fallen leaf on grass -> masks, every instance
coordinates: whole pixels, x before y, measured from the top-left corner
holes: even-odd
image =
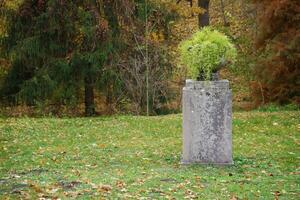
[[[104,144],[98,144],[98,147],[101,148],[105,148],[107,146]]]
[[[279,196],[281,195],[279,191],[275,191],[274,194],[274,196],[275,200],[279,200]]]
[[[46,192],[50,194],[52,194],[56,193],[59,189],[60,188],[53,188],[49,189],[46,189]]]
[[[29,186],[37,193],[44,193],[43,189],[39,186],[33,183],[30,183]]]
[[[192,191],[190,190],[186,190],[185,193],[185,197],[183,198],[188,199],[197,199],[198,198],[196,194]]]
[[[52,197],[51,195],[39,193],[38,195],[39,199],[40,200],[49,200],[52,199],[50,200],[54,199],[52,200],[56,199],[55,200],[59,199],[56,197]]]
[[[119,180],[116,182],[116,186],[121,189],[125,188],[126,185],[123,181]]]
[[[235,196],[233,196],[229,199],[232,200],[237,200],[239,199]]]
[[[83,194],[84,193],[74,191],[70,191],[68,192],[64,192],[64,194],[65,196],[74,198],[78,197],[78,196]]]
[[[113,188],[109,185],[101,185],[98,187],[98,191],[107,193],[111,193],[110,192],[112,189]]]

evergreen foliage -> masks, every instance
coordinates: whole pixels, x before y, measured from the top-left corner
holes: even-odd
[[[11,69],[2,87],[1,96],[11,102],[18,103],[24,102],[31,105],[48,100],[54,103],[60,103],[65,104],[78,101],[80,97],[80,89],[85,86],[86,115],[94,115],[93,91],[95,83],[100,76],[104,64],[113,48],[109,41],[108,23],[101,15],[99,6],[96,1],[66,1],[50,0],[46,1],[34,0],[25,0],[19,8],[12,15],[8,25],[7,36],[1,39],[1,44],[6,54],[11,60]]]

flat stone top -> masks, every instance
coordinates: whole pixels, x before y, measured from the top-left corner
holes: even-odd
[[[186,79],[186,84],[184,88],[186,90],[193,90],[210,89],[218,89],[225,90],[229,89],[229,82],[228,80],[210,81],[196,81],[188,79],[187,81]]]

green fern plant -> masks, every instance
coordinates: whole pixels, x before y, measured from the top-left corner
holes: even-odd
[[[194,79],[198,77],[200,73],[204,73],[204,79],[208,81],[211,77],[211,73],[218,71],[220,68],[228,63],[234,63],[236,59],[237,53],[236,49],[227,36],[219,32],[208,27],[207,27],[197,32],[189,39],[182,42],[179,47],[181,58],[182,63],[188,67],[188,72],[190,76]]]

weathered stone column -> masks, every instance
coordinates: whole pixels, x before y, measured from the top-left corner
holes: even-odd
[[[215,81],[197,81],[187,80],[186,85],[183,89],[183,147],[182,164],[200,163],[205,164],[217,164],[224,165],[233,164],[232,153],[232,94],[229,85],[229,81],[225,80]]]

